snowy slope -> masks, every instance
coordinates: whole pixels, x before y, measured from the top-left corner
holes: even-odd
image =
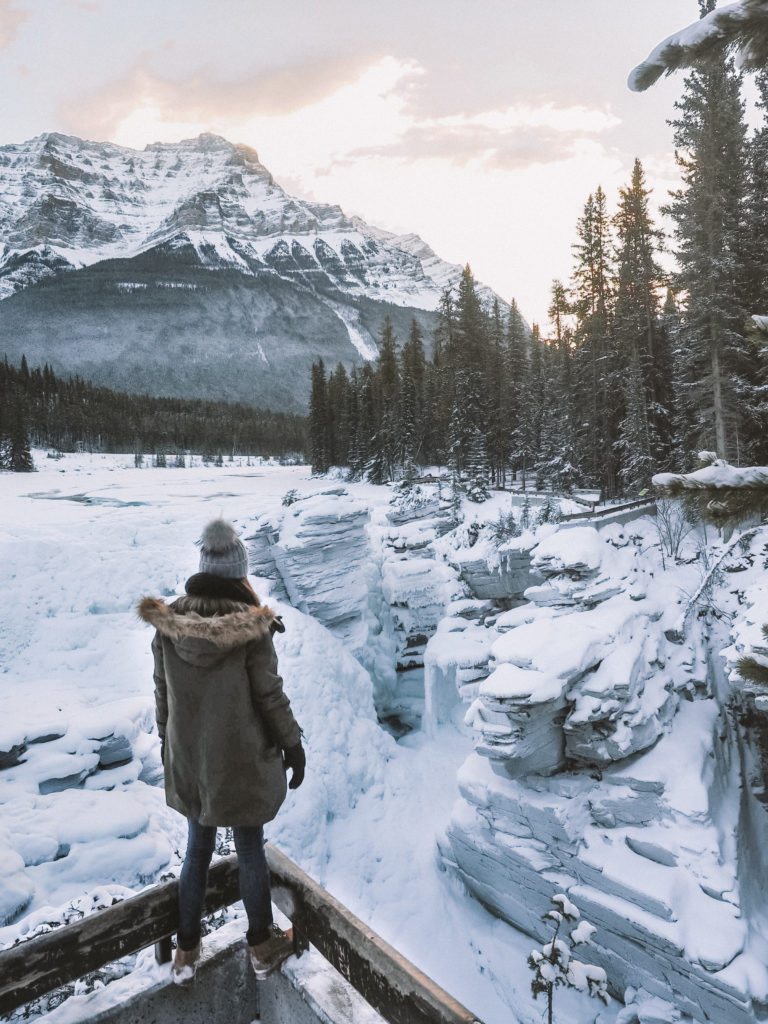
[[[251,148],[208,134],[174,144],[155,143],[140,151],[49,132],[22,144],[0,147],[0,348],[17,359],[23,350],[32,361],[50,360],[60,370],[77,370],[105,383],[176,394],[204,394],[268,402],[274,407],[304,405],[310,361],[321,354],[328,363],[357,361],[375,356],[377,333],[387,312],[403,336],[414,314],[429,332],[441,291],[458,280],[461,268],[441,260],[418,235],[397,236],[345,215],[340,207],[293,198],[276,182]]]

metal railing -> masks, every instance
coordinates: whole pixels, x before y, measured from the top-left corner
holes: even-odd
[[[380,937],[276,848],[267,844],[266,851],[271,875],[273,901],[293,924],[295,954],[300,955],[311,944],[389,1024],[482,1024],[476,1017]],[[171,936],[177,928],[177,880],[153,887],[83,919],[0,951],[0,1015],[4,1016],[19,1007],[117,959],[154,944],[159,963],[171,960]],[[209,914],[239,900],[237,857],[233,854],[211,864],[204,913]]]

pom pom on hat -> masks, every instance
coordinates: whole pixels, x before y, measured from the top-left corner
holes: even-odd
[[[233,525],[225,520],[220,518],[208,523],[202,533],[199,544],[208,551],[221,552],[234,545],[238,541],[238,536]]]
[[[248,559],[246,550],[233,525],[220,517],[206,524],[198,543],[201,549],[199,571],[226,578],[245,578],[248,573]]]

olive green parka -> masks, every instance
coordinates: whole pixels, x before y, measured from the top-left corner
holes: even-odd
[[[152,643],[158,733],[165,742],[164,764],[166,803],[184,815],[206,826],[255,826],[273,820],[286,796],[286,778],[282,751],[300,742],[301,732],[284,693],[271,633],[275,615],[267,606],[254,606],[224,598],[185,595],[169,605],[156,598],[143,598],[137,607],[140,618],[157,629]]]

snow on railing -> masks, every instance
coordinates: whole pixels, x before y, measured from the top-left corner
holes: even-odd
[[[295,954],[299,956],[311,944],[385,1020],[393,1024],[483,1024],[476,1017],[356,917],[280,851],[268,844],[266,850],[271,876],[273,901],[293,924]],[[15,1009],[114,960],[154,944],[158,963],[171,960],[171,934],[177,930],[178,882],[174,880],[150,888],[111,907],[53,931],[19,943],[0,952],[0,1016],[8,1015]],[[204,911],[205,915],[239,900],[237,857],[233,855],[217,860],[210,868]]]
[[[645,507],[649,509],[655,508],[656,503],[655,499],[651,497],[638,499],[598,509],[561,516],[560,522],[567,522],[580,520],[587,521],[597,518],[603,518],[612,515],[623,513],[628,511]]]

